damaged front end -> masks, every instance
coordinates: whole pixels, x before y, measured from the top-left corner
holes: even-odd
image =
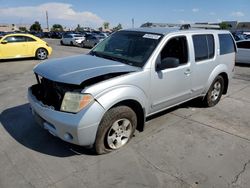
[[[31,91],[33,96],[45,106],[46,106],[51,109],[58,111],[66,111],[61,109],[62,105],[66,93],[78,93],[80,94],[82,90],[97,83],[122,75],[127,74],[126,72],[121,72],[123,73],[114,73],[98,76],[97,77],[88,79],[83,82],[79,85],[62,83],[50,80],[46,78],[42,77],[35,73],[36,78],[38,83],[32,86],[31,87]]]
[[[38,83],[32,86],[31,89],[33,96],[35,96],[38,101],[42,102],[42,104],[47,106],[57,111],[59,111],[65,94],[66,92],[70,92],[74,91],[75,92],[79,92],[83,89],[80,88],[82,87],[78,85],[66,84],[57,82],[41,77],[36,74],[37,81]]]

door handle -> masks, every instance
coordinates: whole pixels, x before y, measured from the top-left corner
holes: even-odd
[[[191,70],[189,69],[188,69],[183,73],[188,76],[191,74]]]

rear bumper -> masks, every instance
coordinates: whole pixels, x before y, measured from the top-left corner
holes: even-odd
[[[103,108],[99,103],[95,102],[91,105],[85,109],[81,110],[79,113],[75,114],[67,113],[54,110],[44,105],[33,96],[30,88],[28,91],[28,98],[32,111],[32,113],[37,123],[42,127],[47,130],[52,134],[62,139],[63,140],[77,145],[86,146],[94,144],[98,127],[102,117],[105,112]]]

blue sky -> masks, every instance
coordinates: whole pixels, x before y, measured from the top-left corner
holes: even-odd
[[[171,0],[173,1],[161,0],[109,0],[104,1],[98,0],[26,0],[0,0],[0,23],[30,24],[37,20],[45,27],[45,11],[49,11],[49,21],[50,25],[58,23],[71,28],[75,27],[78,23],[83,26],[90,26],[96,28],[101,26],[104,21],[108,21],[111,26],[115,26],[120,22],[124,28],[132,27],[131,21],[133,17],[135,21],[135,26],[139,27],[143,23],[147,22],[176,23],[212,22],[218,22],[226,20],[250,21],[250,0],[211,0],[207,1],[203,0]]]

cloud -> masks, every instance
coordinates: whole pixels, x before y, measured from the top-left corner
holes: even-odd
[[[72,5],[71,4],[51,2],[52,3],[47,3],[41,4],[37,6],[27,6],[8,8],[0,8],[1,17],[0,19],[3,20],[7,21],[11,20],[12,21],[14,20],[19,21],[21,18],[22,22],[29,22],[33,23],[35,20],[40,21],[45,23],[45,12],[48,11],[49,19],[50,24],[59,23],[65,26],[65,25],[72,26],[78,24],[85,25],[83,26],[99,27],[103,24],[104,20],[97,15],[91,12],[87,11],[78,11],[74,10]]]
[[[194,8],[193,7],[192,12],[199,12],[199,9],[198,8]]]
[[[217,14],[214,12],[210,12],[209,15],[214,16]]]
[[[234,11],[236,12],[232,12],[231,15],[231,16],[236,17],[241,17],[245,16],[243,12],[239,11]]]
[[[174,12],[184,12],[186,10],[182,9],[173,9]]]

